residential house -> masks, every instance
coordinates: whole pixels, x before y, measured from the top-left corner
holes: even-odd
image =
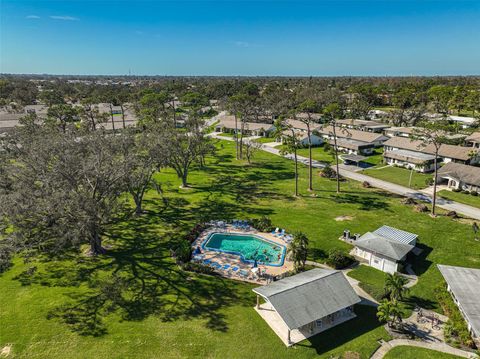
[[[475,148],[480,148],[480,132],[473,132],[472,134],[465,138],[465,141],[466,145]]]
[[[360,302],[360,299],[341,271],[316,268],[305,272],[300,273],[254,289],[253,292],[257,294],[257,304],[255,309],[280,338],[286,346],[290,346],[307,338],[320,333],[355,317],[354,305]],[[262,297],[265,303],[259,303]]]
[[[384,159],[385,163],[413,169],[420,172],[429,172],[434,170],[434,160],[435,148],[433,144],[425,146],[421,140],[413,140],[406,137],[400,137],[394,136],[384,143]],[[446,144],[442,144],[439,149],[437,167],[440,165],[440,162],[448,163],[449,162],[455,162],[467,164],[473,164],[478,163],[479,157],[476,151],[472,151],[471,147],[458,146]]]
[[[455,266],[443,265],[437,265],[437,266],[445,280],[447,285],[447,289],[465,320],[473,339],[478,347],[480,347],[480,284],[480,269],[468,268]]]
[[[444,182],[446,181],[449,188],[463,190],[473,191],[480,192],[480,168],[459,163],[449,162],[440,168],[437,173],[439,180]]]
[[[337,141],[338,150],[349,154],[362,155],[369,155],[373,153],[375,148],[382,146],[384,141],[388,140],[388,137],[380,133],[376,133],[338,127],[335,130]],[[331,145],[334,145],[333,126],[327,126],[319,129],[318,131],[324,138],[328,140]]]
[[[354,129],[362,131],[381,133],[391,127],[387,124],[374,121],[367,120],[349,119],[342,119],[335,122],[341,127],[345,127],[350,129]]]
[[[405,261],[408,253],[412,251],[416,244],[418,235],[385,225],[372,232],[367,232],[358,239],[352,241],[354,248],[351,253],[361,261],[381,271],[392,274],[398,271],[399,264]]]
[[[261,136],[266,137],[275,129],[274,125],[270,123],[265,123],[247,122],[243,124],[243,135]],[[239,133],[242,129],[242,122],[238,119],[236,123],[234,116],[223,116],[220,120],[215,126],[215,131],[220,132],[231,133],[235,133],[236,129]]]

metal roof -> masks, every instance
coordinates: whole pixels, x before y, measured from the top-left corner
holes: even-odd
[[[401,230],[385,225],[372,232],[375,234],[401,243],[415,245],[418,235],[416,234]]]
[[[480,269],[468,268],[444,265],[437,265],[445,280],[449,286],[452,292],[471,327],[476,337],[480,337],[480,299]]]
[[[409,252],[414,248],[414,246],[396,241],[383,236],[378,235],[371,232],[367,232],[357,240],[353,244],[358,247],[377,254],[399,261]]]
[[[289,329],[295,329],[321,318],[357,303],[361,301],[341,271],[339,271],[316,268],[281,280],[252,290],[267,300],[272,305]]]
[[[342,159],[353,162],[361,162],[367,159],[367,157],[359,155],[351,154],[347,154],[345,155],[341,155]]]

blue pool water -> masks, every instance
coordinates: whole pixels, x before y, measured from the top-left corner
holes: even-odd
[[[285,246],[278,244],[256,235],[250,234],[222,233],[212,233],[207,239],[202,246],[206,249],[240,255],[242,260],[244,261],[253,263],[256,259],[259,264],[262,264],[274,266],[283,266],[286,249]]]

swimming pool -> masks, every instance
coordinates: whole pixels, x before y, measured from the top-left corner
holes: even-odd
[[[252,234],[230,233],[211,233],[202,245],[204,249],[239,255],[242,261],[252,263],[256,260],[260,264],[272,266],[282,266],[284,262],[286,250],[285,246],[275,243],[265,238]]]

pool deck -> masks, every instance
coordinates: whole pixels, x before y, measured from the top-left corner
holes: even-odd
[[[232,267],[235,266],[247,271],[249,275],[246,277],[240,275],[230,270],[215,270],[216,272],[224,277],[259,284],[265,284],[268,282],[263,278],[258,278],[251,270],[253,266],[251,263],[246,263],[241,260],[239,255],[220,252],[206,249],[202,249],[203,260],[208,259],[221,264],[230,264]],[[211,233],[227,233],[250,234],[255,234],[277,244],[287,247],[287,243],[283,240],[270,233],[259,232],[254,229],[248,230],[242,230],[229,225],[221,228],[212,226],[203,231],[192,244],[192,248],[201,247],[203,243]],[[260,264],[259,267],[261,271],[271,276],[277,276],[289,271],[293,270],[293,262],[288,260],[286,256],[282,266],[272,266]]]

